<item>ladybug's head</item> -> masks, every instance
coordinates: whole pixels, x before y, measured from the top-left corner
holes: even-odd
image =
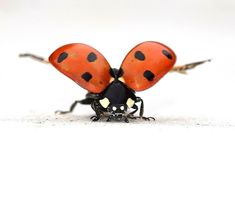
[[[116,104],[114,105],[109,105],[109,107],[107,109],[108,113],[113,116],[113,117],[119,119],[117,118],[121,118],[125,115],[125,111],[126,112],[128,107],[126,106],[128,105],[122,104]]]

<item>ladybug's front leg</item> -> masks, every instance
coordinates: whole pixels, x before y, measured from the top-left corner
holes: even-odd
[[[92,109],[95,111],[96,115],[91,117],[90,119],[93,121],[97,121],[103,116],[103,112],[102,108],[98,102],[96,101],[98,100],[94,100],[92,104],[91,105]]]

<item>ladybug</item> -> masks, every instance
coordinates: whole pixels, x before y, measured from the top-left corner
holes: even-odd
[[[146,41],[135,46],[125,57],[119,69],[112,68],[106,59],[99,51],[88,45],[80,43],[74,43],[65,45],[55,50],[49,57],[49,63],[53,65],[56,69],[74,81],[81,87],[88,91],[85,99],[75,101],[71,106],[69,111],[58,111],[55,113],[64,114],[72,112],[78,103],[91,105],[91,106],[95,113],[91,118],[92,121],[97,121],[106,116],[107,121],[124,121],[128,123],[130,119],[156,120],[152,117],[144,117],[144,103],[142,98],[136,96],[135,92],[146,90],[154,85],[167,73],[172,69],[179,72],[186,69],[192,68],[207,61],[203,61],[172,68],[176,61],[176,56],[172,49],[161,43],[153,41]],[[21,54],[20,57],[31,57],[40,61],[48,62],[44,60],[44,59],[31,54]],[[134,116],[134,115],[139,109],[139,116]],[[140,108],[138,107],[137,103],[140,103]]]

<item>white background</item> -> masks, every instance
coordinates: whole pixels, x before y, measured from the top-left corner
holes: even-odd
[[[99,0],[36,1],[30,0],[0,0],[0,112],[0,215],[69,214],[93,215],[98,214],[106,215],[155,214],[178,214],[182,215],[201,214],[235,214],[235,116],[234,112],[235,68],[234,54],[235,22],[235,4],[233,0],[180,0],[176,1],[164,0],[121,0],[117,1]],[[27,59],[18,59],[18,53],[31,52],[47,57],[57,48],[66,43],[79,42],[90,44],[104,54],[113,67],[118,67],[125,55],[135,44],[147,40],[154,40],[164,43],[173,49],[178,56],[177,65],[212,57],[213,61],[190,71],[188,75],[170,74],[166,76],[154,87],[138,94],[145,100],[145,115],[156,117],[156,122],[107,123],[103,122],[93,123],[88,119],[93,113],[89,106],[78,106],[74,114],[62,117],[53,115],[56,109],[67,109],[74,100],[84,98],[85,91],[50,66]]]

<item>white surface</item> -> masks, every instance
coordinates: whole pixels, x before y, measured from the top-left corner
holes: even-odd
[[[1,111],[0,116],[0,215],[31,214],[100,214],[104,215],[117,214],[181,214],[224,214],[229,215],[235,213],[235,171],[235,139],[234,134],[235,128],[234,101],[235,79],[234,68],[235,6],[234,1],[198,1],[142,1],[74,1],[53,1],[12,0],[0,2],[1,59],[0,84]],[[103,122],[93,123],[88,119],[93,113],[89,106],[78,106],[74,114],[61,117],[52,114],[56,109],[67,109],[74,100],[83,98],[85,91],[51,67],[26,59],[18,59],[17,54],[23,52],[32,52],[46,57],[56,48],[66,43],[81,42],[89,44],[101,51],[113,66],[118,67],[126,53],[136,44],[146,40],[155,40],[166,44],[174,50],[178,57],[177,64],[212,58],[212,62],[192,70],[188,76],[170,74],[163,78],[155,87],[138,94],[145,100],[145,115],[156,117],[156,122],[109,123]]]

